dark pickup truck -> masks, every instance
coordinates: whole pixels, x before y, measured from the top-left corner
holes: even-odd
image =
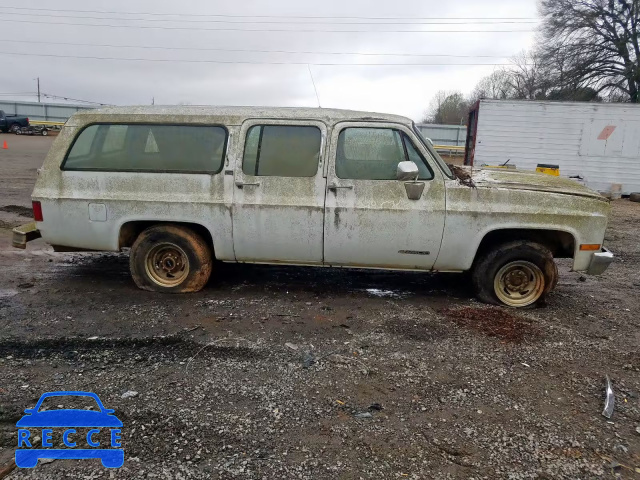
[[[24,116],[12,115],[8,115],[2,110],[0,110],[0,130],[4,132],[10,132],[14,133],[22,127],[29,127],[29,119]]]

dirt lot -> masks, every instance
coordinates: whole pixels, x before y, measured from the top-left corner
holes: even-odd
[[[130,278],[125,254],[56,254],[38,240],[24,252],[10,248],[10,226],[26,221],[23,210],[8,205],[28,206],[31,186],[51,139],[0,135],[10,146],[0,154],[0,320],[0,467],[10,464],[17,441],[16,421],[48,390],[93,391],[123,421],[124,468],[105,470],[98,460],[57,460],[29,470],[14,469],[7,478],[273,478],[414,479],[640,478],[640,448],[640,204],[616,200],[606,243],[618,255],[615,265],[601,278],[586,278],[569,271],[567,261],[560,264],[561,280],[547,307],[520,312],[486,307],[474,301],[463,276],[226,265],[202,293],[180,296],[162,296],[137,290]],[[616,394],[616,410],[610,422],[602,416],[605,375],[611,376]]]

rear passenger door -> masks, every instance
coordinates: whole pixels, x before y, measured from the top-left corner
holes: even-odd
[[[236,159],[233,210],[233,236],[236,261],[276,263],[321,264],[323,259],[323,233],[325,186],[327,180],[323,177],[324,151],[326,127],[322,122],[283,120],[248,120],[242,126],[240,135],[241,149]]]

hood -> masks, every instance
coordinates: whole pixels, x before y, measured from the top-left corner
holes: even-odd
[[[574,180],[560,177],[557,177],[537,172],[495,168],[483,168],[471,170],[471,177],[476,187],[508,189],[537,191],[570,195],[586,197],[598,199],[604,201],[608,201],[605,197]]]

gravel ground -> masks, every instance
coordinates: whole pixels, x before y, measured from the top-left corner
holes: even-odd
[[[567,261],[560,262],[560,281],[546,308],[517,311],[487,307],[474,301],[464,276],[235,265],[220,266],[212,283],[201,293],[179,296],[161,296],[136,289],[128,274],[127,254],[55,254],[40,240],[21,251],[10,248],[9,226],[25,221],[23,210],[5,208],[0,239],[0,470],[10,465],[17,442],[16,422],[44,391],[91,390],[121,419],[125,464],[120,470],[104,469],[98,460],[57,460],[29,469],[13,469],[6,478],[208,478],[421,479],[640,478],[640,292],[640,205],[622,199],[615,202],[606,244],[617,254],[617,261],[602,277],[592,278],[570,272]],[[28,187],[35,161],[6,169],[26,186],[5,191],[11,180],[0,180],[0,207],[28,205]],[[617,406],[610,422],[602,416],[605,375],[612,377]],[[7,157],[0,156],[0,167],[5,171]]]

